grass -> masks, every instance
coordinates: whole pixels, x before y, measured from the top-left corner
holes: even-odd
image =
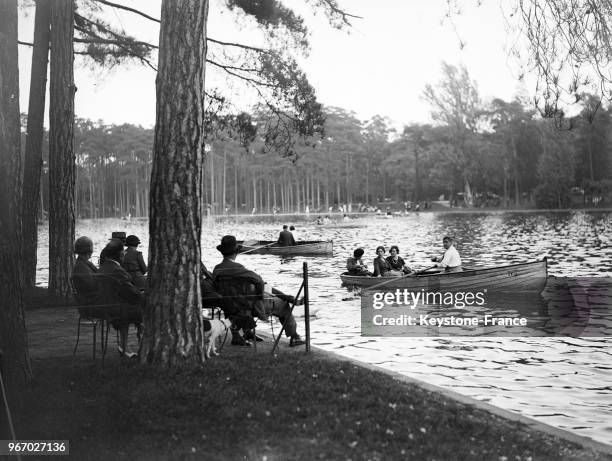
[[[404,459],[427,460],[581,460],[610,459],[603,455],[480,410],[350,363],[332,360],[321,354],[294,354],[285,350],[275,359],[268,354],[226,346],[221,355],[197,370],[171,370],[144,366],[134,362],[108,360],[105,367],[88,359],[56,358],[33,361],[35,376],[31,386],[23,391],[21,402],[16,409],[16,430],[19,439],[70,439],[71,459],[104,460],[108,459],[253,460],[389,460]]]

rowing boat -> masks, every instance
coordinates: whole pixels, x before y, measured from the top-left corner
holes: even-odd
[[[472,268],[458,272],[425,273],[417,275],[410,275],[399,277],[377,277],[340,275],[344,286],[388,291],[387,290],[403,289],[434,291],[455,291],[459,290],[467,292],[472,291],[486,290],[490,292],[495,291],[542,291],[546,285],[547,275],[547,261],[545,257],[543,261],[539,261],[487,268]]]
[[[333,255],[333,241],[304,241],[296,242],[296,246],[280,246],[274,241],[237,241],[242,247],[239,253],[256,254],[267,254],[285,256],[310,256]]]

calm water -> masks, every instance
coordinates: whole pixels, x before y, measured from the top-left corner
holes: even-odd
[[[461,214],[423,213],[393,219],[363,218],[353,221],[355,227],[317,227],[312,222],[316,216],[227,219],[223,222],[209,222],[203,234],[203,261],[211,269],[222,259],[215,248],[222,235],[230,233],[241,239],[276,239],[282,223],[297,225],[296,239],[334,239],[334,258],[281,258],[272,256],[242,255],[237,260],[260,273],[265,280],[291,293],[300,287],[303,260],[309,262],[311,301],[318,314],[311,322],[311,331],[314,345],[423,380],[612,445],[612,349],[609,338],[368,338],[360,336],[360,299],[340,286],[339,274],[345,270],[345,261],[357,245],[366,249],[365,261],[373,259],[376,245],[399,245],[401,254],[411,267],[428,267],[430,255],[440,253],[442,235],[455,235],[465,265],[497,264],[528,261],[548,255],[550,275],[567,276],[612,276],[612,213],[531,213]],[[94,240],[96,253],[94,260],[114,229],[138,235],[143,243],[141,247],[146,258],[148,226],[146,221],[89,220],[77,222],[77,236],[88,235]],[[46,285],[48,271],[46,231],[40,230],[38,285]]]

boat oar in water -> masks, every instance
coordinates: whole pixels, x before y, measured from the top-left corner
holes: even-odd
[[[250,240],[248,241],[244,241],[242,245],[243,247],[246,246],[250,247],[251,246],[255,246],[255,247],[245,251],[241,252],[241,254],[245,254],[271,246],[277,243],[278,242],[273,242],[265,245],[257,246],[259,242],[258,240]]]
[[[422,274],[432,269],[437,267],[438,266],[433,266],[422,270],[402,275],[403,276],[397,277],[389,277],[381,283],[368,287],[368,290],[371,290],[387,284],[397,280],[409,277],[417,276]]]

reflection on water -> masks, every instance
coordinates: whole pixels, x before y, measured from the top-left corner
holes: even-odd
[[[428,267],[431,255],[442,253],[441,238],[453,234],[465,265],[496,265],[530,261],[549,256],[549,274],[568,278],[612,275],[612,246],[608,244],[612,229],[612,213],[424,213],[393,219],[362,218],[353,223],[356,227],[317,227],[312,223],[317,216],[230,219],[210,226],[203,233],[203,260],[210,269],[222,259],[215,248],[222,235],[230,233],[241,239],[275,239],[283,223],[296,225],[298,240],[334,239],[334,257],[281,258],[267,255],[240,255],[238,261],[262,274],[263,278],[289,292],[299,289],[303,260],[309,264],[311,301],[320,310],[311,323],[313,344],[360,360],[394,370],[581,434],[612,444],[612,419],[609,414],[612,400],[612,349],[607,338],[504,338],[492,337],[470,338],[399,338],[361,337],[360,332],[361,310],[359,297],[343,288],[338,275],[345,270],[346,259],[358,245],[366,250],[364,261],[371,263],[376,246],[397,244],[404,259],[412,267]],[[89,235],[93,240],[98,253],[115,229],[138,235],[143,243],[141,248],[146,257],[149,224],[145,221],[88,220],[77,222],[77,235]],[[47,234],[41,230],[37,283],[47,285],[48,263]],[[609,297],[590,297],[591,304],[607,306]],[[532,309],[542,309],[541,305],[532,305]]]

